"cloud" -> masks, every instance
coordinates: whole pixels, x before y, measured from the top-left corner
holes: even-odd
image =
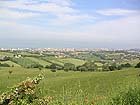
[[[0,17],[7,18],[21,18],[34,17],[38,16],[42,18],[46,18],[47,21],[49,21],[48,24],[53,25],[57,25],[55,26],[62,25],[67,25],[79,23],[80,21],[82,22],[86,20],[95,20],[95,17],[87,14],[85,13],[80,13],[82,12],[76,9],[72,8],[73,2],[70,0],[17,0],[13,1],[0,1],[1,5],[2,3],[1,8],[2,8],[0,12],[2,12],[3,16]],[[52,18],[48,18],[47,16],[54,17]],[[20,13],[19,11],[20,9]]]
[[[136,15],[136,16],[125,17],[120,19],[111,20],[99,22],[99,23],[92,25],[91,25],[84,27],[85,30],[89,30],[87,32],[87,37],[88,39],[86,40],[98,40],[104,42],[108,41],[116,43],[122,42],[127,43],[131,42],[129,43],[132,43],[139,42],[140,36],[139,37],[140,32],[139,27],[140,27],[140,23],[139,18],[140,20],[140,15]]]
[[[138,10],[133,10],[121,9],[117,8],[119,9],[112,9],[100,10],[96,11],[98,14],[110,16],[114,15],[115,17],[115,15],[122,16],[120,15],[124,16],[129,15],[140,14],[140,11]]]
[[[63,6],[69,6],[73,5],[73,2],[70,0],[46,0],[50,3],[52,3]]]
[[[140,44],[140,40],[139,42],[140,36],[139,37],[140,32],[139,27],[140,27],[140,23],[139,18],[140,20],[140,15],[135,16],[125,17],[123,18],[114,20],[102,21],[95,24],[85,25],[81,26],[82,28],[80,31],[78,27],[76,30],[66,29],[65,31],[65,27],[63,30],[56,30],[54,27],[54,30],[50,30],[48,26],[48,28],[36,26],[32,26],[21,24],[15,22],[5,21],[0,21],[0,30],[1,28],[0,35],[1,39],[12,38],[12,39],[21,40],[37,40],[40,42],[47,40],[51,40],[52,42],[57,40],[57,42],[61,41],[60,42],[65,45],[67,41],[71,41],[78,42],[81,47],[83,43],[88,45],[89,43],[89,46],[99,46],[107,46],[112,47],[115,45],[120,48],[125,47],[138,47]],[[64,39],[64,43],[63,41]]]
[[[9,19],[16,19],[27,18],[36,16],[40,16],[39,15],[38,13],[33,13],[29,12],[27,13],[20,11],[21,12],[17,11],[16,11],[8,9],[0,9],[0,15],[1,13],[0,18]]]
[[[72,25],[77,23],[81,23],[84,22],[84,23],[88,21],[89,20],[96,20],[96,17],[94,17],[89,15],[85,15],[81,14],[83,15],[79,14],[75,14],[71,15],[67,14],[60,14],[62,15],[58,15],[58,18],[50,21],[50,24],[53,25],[57,26],[60,25],[58,26]]]
[[[31,0],[17,0],[15,1],[1,1],[2,7],[4,8],[8,8],[21,9],[30,11],[41,12],[46,12],[58,14],[61,13],[59,14],[66,13],[71,13],[76,12],[76,10],[70,7],[70,2],[69,4],[68,0],[62,0],[60,3],[60,0],[51,0],[53,1],[49,0],[43,0],[39,2],[38,0],[33,1]],[[42,1],[46,1],[47,2],[44,2]]]
[[[1,30],[0,33],[1,37],[14,37],[18,38],[18,37],[34,39],[56,39],[64,39],[71,40],[94,41],[103,41],[101,42],[108,41],[122,41],[126,42],[128,41],[132,41],[132,42],[136,40],[138,41],[140,38],[139,33],[140,35],[140,31],[139,29],[140,25],[139,18],[140,20],[140,15],[138,16],[134,16],[120,19],[104,21],[94,24],[82,26],[82,30],[80,30],[76,29],[75,31],[71,30],[65,30],[65,29],[61,31],[59,30],[49,30],[49,28],[41,27],[37,26],[33,26],[25,25],[13,22],[8,22],[0,21],[0,25],[1,29],[5,29],[5,30]],[[6,29],[8,31],[5,31]]]

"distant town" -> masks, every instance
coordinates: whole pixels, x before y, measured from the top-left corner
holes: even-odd
[[[140,48],[128,49],[117,49],[109,48],[111,49],[107,48],[0,48],[0,51],[24,51],[39,52],[53,51],[64,52],[68,52],[83,51],[121,51],[136,52],[140,52]]]

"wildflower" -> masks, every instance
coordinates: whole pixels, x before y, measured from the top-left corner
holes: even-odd
[[[86,99],[83,101],[86,103],[89,101]]]
[[[96,101],[103,100],[103,98],[101,97],[99,97],[95,99]]]

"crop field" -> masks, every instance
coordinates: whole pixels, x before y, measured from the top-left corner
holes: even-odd
[[[86,61],[82,60],[71,58],[62,58],[64,59],[60,59],[58,60],[64,63],[72,63],[76,65],[76,66],[84,64],[85,62]]]
[[[47,61],[61,65],[64,65],[66,63],[72,63],[76,65],[77,66],[84,64],[85,62],[86,61],[77,59],[71,58],[62,58],[48,57],[43,57],[45,58],[41,58]]]
[[[13,54],[8,52],[0,52],[0,56],[11,56],[9,57],[13,56]]]
[[[11,61],[4,61],[0,62],[0,63],[4,64],[2,63],[6,63],[10,65],[11,66],[20,67],[20,65]]]
[[[48,62],[53,63],[60,65],[64,65],[62,61],[58,61],[60,60],[54,57],[43,57],[42,59]]]
[[[27,67],[33,64],[36,64],[37,62],[31,60],[26,58],[13,58],[12,61],[24,67]]]
[[[30,56],[39,57],[41,55],[37,54],[28,52],[19,52],[21,53],[16,53],[24,56]]]
[[[26,57],[26,58],[36,62],[44,66],[49,65],[50,65],[52,64],[44,60],[38,58],[30,57]]]
[[[20,67],[16,67],[12,68],[0,68],[0,93],[7,91],[10,87],[14,86],[24,80],[28,77],[32,78],[37,76],[37,75],[42,73],[44,75],[44,79],[41,82],[37,88],[42,90],[38,91],[41,97],[45,96],[49,96],[53,97],[53,103],[57,103],[59,99],[59,102],[64,103],[61,105],[72,105],[71,103],[75,103],[73,105],[81,105],[81,103],[83,103],[82,105],[84,105],[83,100],[85,99],[89,100],[89,103],[96,99],[97,98],[101,97],[104,99],[99,101],[94,105],[103,105],[108,102],[111,96],[119,92],[127,89],[136,85],[140,86],[140,79],[139,75],[140,73],[140,69],[136,69],[132,68],[126,69],[120,71],[106,72],[84,72],[86,73],[80,72],[63,72],[65,71],[52,72],[48,69],[42,69],[41,71],[37,69],[27,69]],[[12,74],[9,74],[8,70],[12,70]],[[54,105],[56,104],[51,104]],[[86,104],[89,105],[91,104]]]

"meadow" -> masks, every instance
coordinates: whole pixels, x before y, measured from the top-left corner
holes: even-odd
[[[97,101],[93,104],[98,105],[108,105],[108,101],[109,102],[111,97],[120,92],[125,91],[130,87],[133,87],[137,85],[139,88],[140,84],[140,78],[139,73],[140,75],[140,69],[136,69],[132,68],[126,69],[120,71],[100,72],[72,72],[74,71],[66,72],[62,71],[52,72],[48,69],[41,69],[43,70],[35,69],[27,69],[20,67],[6,68],[5,66],[4,68],[0,68],[0,94],[7,91],[12,87],[16,85],[27,78],[28,77],[33,78],[37,76],[39,74],[43,74],[44,78],[38,86],[37,91],[40,97],[48,96],[53,97],[52,101],[49,105],[92,105],[90,104],[94,102],[92,101]],[[9,74],[8,70],[9,72],[10,69],[13,73]],[[84,100],[89,100],[85,104]],[[97,100],[100,99],[102,100]]]

